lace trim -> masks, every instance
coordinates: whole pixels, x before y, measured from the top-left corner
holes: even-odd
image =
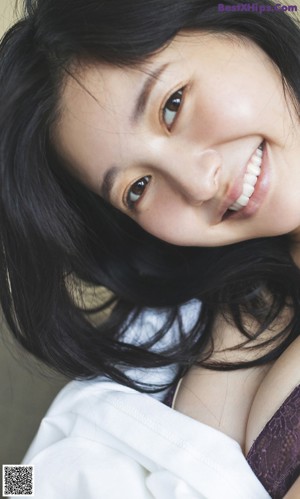
[[[269,493],[273,499],[281,499],[300,475],[300,385],[298,385],[280,407],[268,422],[254,442],[250,449],[246,459],[256,475]]]

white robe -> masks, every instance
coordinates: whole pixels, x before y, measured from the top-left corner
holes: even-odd
[[[96,380],[92,381],[72,381],[60,392],[42,422],[38,433],[25,457],[23,463],[34,464],[35,482],[35,499],[194,499],[265,499],[270,497],[249,467],[237,442],[218,431],[171,409],[152,397],[112,382]]]

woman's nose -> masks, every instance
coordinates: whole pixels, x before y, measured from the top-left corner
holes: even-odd
[[[215,196],[219,188],[219,179],[222,162],[221,157],[217,151],[211,149],[207,149],[194,155],[184,154],[184,158],[180,153],[172,159],[172,164],[169,163],[168,173],[172,177],[172,181],[177,188],[188,201],[194,203],[200,203],[209,200]]]

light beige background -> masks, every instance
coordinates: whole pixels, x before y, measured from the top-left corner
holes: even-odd
[[[25,359],[24,355],[12,342],[6,330],[4,323],[0,320],[0,464],[18,464],[22,458],[29,445],[44,414],[53,398],[65,381],[52,373],[43,376],[40,372],[34,359]],[[15,0],[0,0],[0,37],[12,23],[15,16],[14,12]]]
[[[11,25],[15,16],[14,9],[15,11],[15,0],[0,0],[0,35],[2,35],[5,30]]]
[[[33,436],[42,417],[54,396],[66,381],[54,375],[42,377],[33,359],[25,360],[16,347],[11,341],[4,324],[0,322],[0,464],[16,464],[20,462]],[[13,23],[15,0],[0,0],[0,35]],[[300,12],[300,0],[284,1],[288,5],[297,5]]]

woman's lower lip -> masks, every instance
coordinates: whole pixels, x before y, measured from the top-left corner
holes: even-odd
[[[238,211],[232,211],[228,210],[226,218],[235,219],[243,218],[252,216],[258,211],[264,200],[267,194],[269,188],[270,182],[270,169],[268,161],[267,144],[264,144],[263,153],[261,167],[261,172],[259,176],[253,193],[249,200],[248,204],[243,208]]]

